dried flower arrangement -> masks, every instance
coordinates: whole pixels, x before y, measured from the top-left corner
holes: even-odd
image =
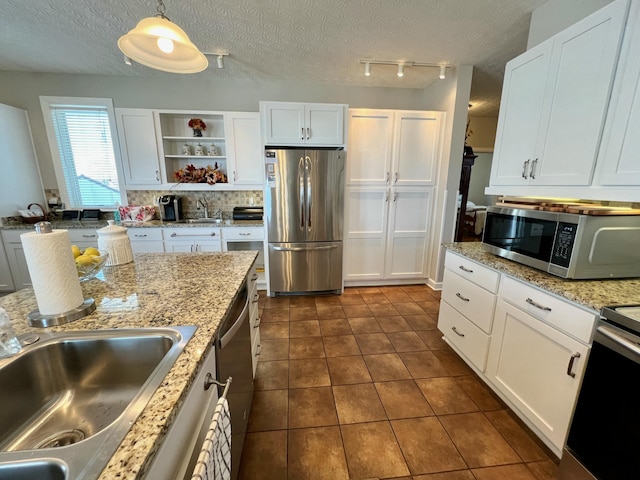
[[[174,173],[174,178],[180,183],[206,183],[212,185],[218,183],[227,183],[229,178],[222,172],[219,169],[217,161],[214,166],[209,166],[198,168],[191,164],[186,165],[184,169],[180,169]]]
[[[200,137],[202,136],[202,131],[206,130],[206,125],[204,121],[198,118],[193,118],[188,121],[188,126],[193,129],[193,136]]]

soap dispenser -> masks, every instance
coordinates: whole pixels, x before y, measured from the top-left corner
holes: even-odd
[[[117,226],[113,220],[108,220],[108,226],[97,230],[98,236],[98,249],[102,252],[108,252],[109,256],[105,266],[115,266],[133,262],[133,254],[130,241],[127,232],[127,228],[122,226]]]

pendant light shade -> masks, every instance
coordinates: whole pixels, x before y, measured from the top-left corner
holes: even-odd
[[[159,70],[174,73],[186,74],[200,72],[207,68],[208,60],[189,39],[187,35],[181,28],[161,14],[154,17],[148,17],[141,20],[136,27],[118,40],[118,47],[124,54],[140,64]]]

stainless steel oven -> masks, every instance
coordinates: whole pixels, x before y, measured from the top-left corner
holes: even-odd
[[[638,382],[640,378],[640,305],[604,307],[597,329],[560,466],[560,480],[627,480],[640,478],[640,416],[638,412]]]

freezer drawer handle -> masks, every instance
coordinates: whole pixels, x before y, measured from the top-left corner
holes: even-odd
[[[339,248],[335,245],[330,246],[326,246],[308,247],[279,247],[275,246],[271,248],[276,251],[290,251],[294,252],[303,251],[311,251],[330,250]]]
[[[575,378],[576,374],[572,371],[574,362],[576,358],[580,358],[581,354],[578,352],[574,353],[576,354],[571,355],[567,369],[567,373],[570,377]]]
[[[552,309],[549,307],[544,306],[536,302],[530,298],[526,298],[526,303],[544,311],[550,312]]]

